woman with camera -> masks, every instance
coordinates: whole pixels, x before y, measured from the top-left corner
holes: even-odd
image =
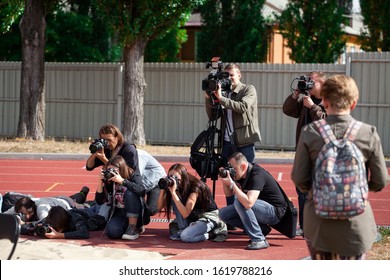
[[[135,171],[133,172],[139,173],[138,160],[138,155],[137,150],[135,145],[125,141],[124,137],[119,128],[112,124],[106,124],[101,127],[99,133],[100,139],[96,139],[90,146],[91,154],[87,160],[86,166],[86,170],[91,171],[100,166],[107,164],[108,160],[116,155],[119,155],[123,157],[127,165]]]
[[[145,187],[142,181],[141,175],[128,166],[122,156],[116,155],[107,162],[101,174],[97,189],[95,196],[96,203],[101,206],[99,214],[107,217],[106,235],[111,239],[121,239],[133,240],[137,239],[144,230],[144,224],[149,224],[150,218],[148,211],[146,211],[144,198],[145,194]],[[107,216],[102,212],[107,209]]]
[[[210,239],[212,234],[214,237],[213,241],[225,241],[227,237],[227,230],[226,225],[218,216],[219,212],[216,204],[212,196],[209,188],[205,183],[188,172],[186,168],[181,164],[178,163],[171,166],[168,173],[168,177],[162,178],[159,182],[159,186],[162,190],[158,200],[158,209],[164,209],[169,222],[172,207],[176,217],[169,225],[170,237],[171,240],[180,240],[184,242],[198,242]]]

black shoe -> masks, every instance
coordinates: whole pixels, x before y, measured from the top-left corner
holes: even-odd
[[[262,231],[262,232],[264,236],[266,236],[271,232],[272,228],[270,226],[266,225],[262,225],[260,226]]]
[[[229,224],[227,224],[227,230],[235,230],[238,228]]]
[[[83,199],[82,199],[80,204],[82,204],[86,202],[86,199],[89,192],[89,187],[85,186],[83,186],[80,192],[82,195],[83,193]]]
[[[80,192],[84,194],[85,196],[86,198],[89,192],[89,187],[85,186],[84,185]]]

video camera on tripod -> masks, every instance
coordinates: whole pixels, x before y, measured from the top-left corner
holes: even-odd
[[[228,92],[231,88],[231,82],[229,72],[223,71],[223,64],[221,60],[220,62],[220,57],[213,57],[210,62],[207,63],[206,66],[207,69],[211,67],[212,69],[209,74],[206,78],[202,80],[202,90],[206,92],[214,99],[215,99],[213,92],[218,90],[218,84],[220,84],[222,93],[225,97],[227,91]]]

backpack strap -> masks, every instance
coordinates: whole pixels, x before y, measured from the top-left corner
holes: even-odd
[[[362,124],[362,121],[352,120],[349,125],[345,133],[343,138],[346,139],[351,140],[349,141],[353,142]]]
[[[327,123],[325,119],[321,119],[313,122],[315,124],[319,131],[326,144],[336,140],[336,137],[335,137],[331,128]]]

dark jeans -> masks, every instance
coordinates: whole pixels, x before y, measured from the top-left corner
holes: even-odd
[[[113,214],[111,218],[107,223],[106,232],[107,236],[111,239],[120,239],[125,232],[128,226],[128,218],[132,217],[137,218],[142,215],[142,206],[140,197],[136,194],[130,191],[126,191],[124,195],[125,208],[115,208]]]
[[[303,230],[303,218],[304,206],[307,199],[307,193],[303,193],[297,188],[296,187],[296,191],[298,195],[298,200],[299,214],[298,219],[299,217],[299,224],[301,229]]]
[[[241,152],[247,159],[249,163],[253,163],[255,158],[255,151],[254,144],[247,145],[242,147],[236,147],[236,151],[233,146],[230,142],[224,140],[223,143],[222,153],[222,157],[226,163],[228,159],[234,152]]]

